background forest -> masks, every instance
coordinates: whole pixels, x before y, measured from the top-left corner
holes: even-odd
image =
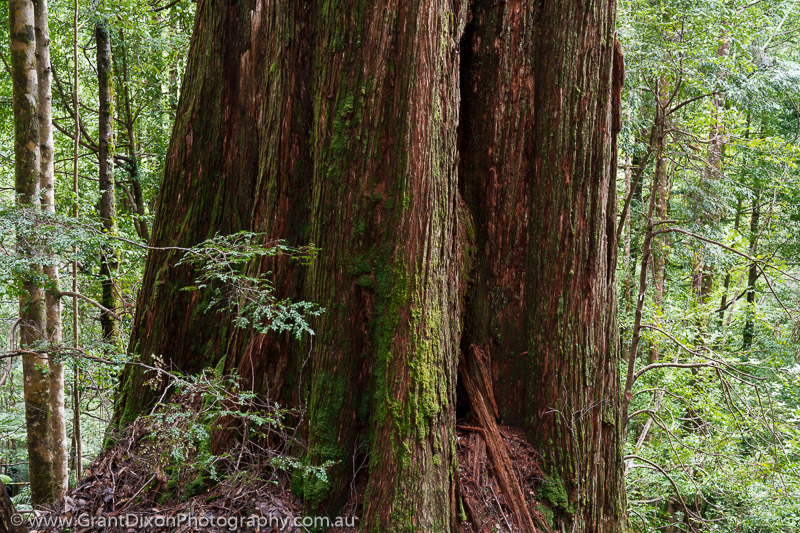
[[[617,21],[626,67],[617,179],[619,260],[617,270],[620,341],[628,361],[620,371],[627,409],[625,467],[631,525],[638,531],[792,532],[800,530],[800,230],[800,7],[795,0],[621,0]],[[4,73],[0,78],[0,342],[0,476],[13,487],[16,505],[29,504],[22,364],[14,349],[19,298],[30,263],[56,264],[60,273],[63,313],[64,354],[70,480],[100,452],[111,417],[152,226],[153,213],[178,104],[195,9],[189,0],[89,2],[53,0],[50,4],[50,48],[53,76],[55,215],[32,217],[14,207],[14,135],[8,38],[0,41]],[[41,257],[20,256],[14,247],[20,238],[47,242],[48,255]],[[109,124],[112,173],[101,176],[101,144]],[[110,46],[110,63],[98,60],[98,27],[103,27]],[[103,84],[111,90],[111,116],[105,126],[99,102]],[[0,28],[8,35],[8,12],[1,9]]]

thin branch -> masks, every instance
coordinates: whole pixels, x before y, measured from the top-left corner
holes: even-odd
[[[689,510],[685,502],[675,481],[662,467],[655,463],[638,455],[632,454],[624,456],[624,459],[635,459],[647,463],[651,469],[654,469],[662,474],[670,483],[687,516],[699,518],[696,514]],[[634,464],[630,467],[637,468],[647,468],[647,466]],[[695,529],[690,523],[690,526],[694,531]]]
[[[151,12],[156,13],[154,12],[159,12],[170,8],[178,4],[181,0],[174,0],[168,4],[165,5],[157,8],[152,9]]]
[[[123,363],[91,355],[80,349],[76,348],[71,348],[61,347],[56,350],[15,350],[1,354],[0,355],[0,359],[3,359],[17,357],[25,355],[47,355],[52,352],[72,352],[84,358],[107,364],[119,365]]]
[[[3,62],[6,70],[9,76],[11,77],[12,75],[12,71],[9,64],[1,50],[0,51],[0,58]]]
[[[717,92],[713,92],[691,98],[669,109],[665,114],[667,116],[696,101],[707,97],[717,95]]]
[[[777,294],[768,277],[761,266],[762,263],[769,268],[771,268],[794,281],[800,282],[800,278],[794,276],[770,264],[757,259],[722,243],[679,228],[669,228],[664,230],[660,230],[654,233],[659,234],[673,232],[681,233],[705,242],[719,246],[733,253],[749,260],[757,267],[763,276],[768,287],[778,303],[790,318],[793,316]]]
[[[664,335],[690,354],[696,356],[703,357],[710,361],[746,377],[761,381],[764,381],[768,378],[756,376],[740,370],[720,359],[715,359],[704,355],[699,351],[693,350],[682,343],[675,337],[666,331],[656,326],[649,324],[644,324],[640,327],[656,331]],[[717,354],[707,346],[703,346],[704,349],[719,357],[719,354]],[[722,367],[719,369],[725,371]]]
[[[692,368],[713,367],[717,366],[715,362],[697,362],[695,363],[655,363],[649,364],[639,370],[634,376],[634,383],[643,374],[651,370],[659,368]]]
[[[121,320],[121,316],[109,309],[104,306],[98,302],[86,296],[79,293],[68,291],[63,291],[59,293],[59,297],[65,297],[63,296],[78,298],[83,300],[87,302],[100,309],[103,313],[108,315],[117,320]]]

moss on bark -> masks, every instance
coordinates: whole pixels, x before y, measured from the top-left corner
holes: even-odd
[[[488,347],[502,417],[526,428],[546,456],[548,473],[559,488],[554,520],[567,525],[575,508],[586,531],[618,531],[624,528],[623,497],[610,494],[621,488],[613,312],[613,240],[606,231],[613,214],[611,160],[613,141],[611,68],[614,8],[570,2],[544,8],[510,2],[473,1],[473,20],[463,40],[468,4],[449,0],[299,3],[240,2],[235,10],[219,0],[200,2],[189,62],[153,231],[155,246],[190,246],[216,232],[263,231],[297,245],[312,243],[322,250],[310,269],[279,260],[264,261],[252,269],[273,272],[280,295],[317,302],[328,310],[312,324],[317,334],[300,345],[280,336],[208,327],[210,319],[197,311],[204,295],[178,291],[193,279],[190,270],[172,267],[177,254],[163,250],[150,252],[132,338],[132,356],[160,354],[188,373],[207,366],[237,371],[246,385],[306,411],[307,461],[315,465],[335,461],[327,483],[296,475],[293,488],[306,500],[308,511],[337,514],[350,494],[353,468],[369,454],[362,522],[364,531],[454,531],[458,515],[454,435],[458,350],[467,343]],[[135,367],[128,368],[116,420],[127,421],[153,398],[141,385],[146,377]],[[611,412],[576,423],[553,416],[552,409],[582,408],[609,397]],[[570,92],[564,109],[554,106],[562,84],[579,87],[583,99]],[[585,70],[598,75],[572,79]],[[594,446],[599,434],[608,447]],[[595,30],[585,33],[578,20]]]
[[[44,339],[46,323],[45,295],[41,285],[43,270],[34,260],[23,274],[23,288],[19,300],[19,348],[29,351],[22,356],[24,384],[25,411],[31,494],[31,502],[38,505],[49,503],[53,500],[53,469],[50,445],[50,429],[49,382],[47,358],[36,352]],[[36,70],[35,23],[33,3],[25,0],[10,0],[8,4],[11,42],[11,59],[15,141],[15,188],[17,207],[29,210],[31,216],[37,216],[41,207],[39,174],[40,166],[37,74]],[[33,242],[26,240],[25,232],[19,231],[17,238],[17,253],[23,257],[31,257],[38,253]]]

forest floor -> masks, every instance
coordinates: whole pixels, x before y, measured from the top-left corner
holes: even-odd
[[[303,518],[302,503],[291,491],[291,475],[285,470],[268,469],[269,474],[250,465],[215,481],[206,475],[198,475],[198,456],[185,458],[184,464],[168,464],[169,455],[164,452],[176,443],[159,441],[151,422],[140,419],[87,467],[82,478],[57,508],[37,513],[38,521],[61,518],[61,524],[42,528],[29,521],[30,532],[56,532],[68,530],[78,533],[100,532],[113,533],[134,531],[163,532],[206,531],[210,533],[234,531],[281,533],[325,530],[334,533],[357,531],[357,515],[365,487],[356,480],[350,501],[344,510],[343,522],[356,527],[333,527],[317,529],[295,525]],[[462,533],[507,532],[524,531],[516,526],[515,513],[496,475],[490,450],[485,439],[486,432],[471,415],[459,422],[457,426],[461,527]],[[545,522],[536,498],[535,488],[542,480],[538,454],[527,442],[522,431],[508,427],[499,427],[499,431],[520,489],[529,505],[530,513],[540,523]],[[185,409],[197,408],[192,398],[183,398]],[[63,527],[71,518],[73,528]]]
[[[465,519],[461,525],[463,533],[479,533],[499,531],[508,532],[523,531],[515,526],[514,513],[506,495],[500,485],[488,453],[483,429],[473,425],[459,424],[457,432],[457,439],[461,497],[464,509]],[[527,501],[536,502],[536,486],[543,481],[539,455],[527,441],[522,430],[510,427],[501,427],[499,430],[512,464],[516,479]]]

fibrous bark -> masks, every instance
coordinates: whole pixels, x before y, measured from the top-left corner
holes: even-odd
[[[622,478],[620,405],[615,310],[615,140],[620,121],[621,55],[614,65],[614,4],[586,6],[577,1],[538,7],[520,2],[477,2],[473,6],[473,18],[463,42],[462,108],[460,146],[462,191],[475,221],[475,269],[471,277],[462,347],[477,344],[490,354],[498,406],[504,422],[523,426],[545,458],[545,470],[550,476],[542,488],[543,499],[555,510],[555,528],[570,527],[574,520],[582,531],[613,531],[626,527]]]
[[[527,277],[528,353],[537,379],[526,392],[531,416],[529,430],[534,436],[534,444],[543,453],[553,486],[562,486],[568,498],[558,509],[557,519],[569,529],[574,524],[581,531],[616,531],[626,528],[622,451],[623,420],[620,415],[619,362],[615,293],[616,247],[616,135],[620,127],[620,100],[623,72],[621,51],[614,38],[615,3],[586,3],[578,1],[545,3],[540,18],[541,32],[535,68],[534,172]]]
[[[273,273],[279,295],[313,301],[327,310],[313,325],[316,335],[300,344],[278,334],[261,335],[232,326],[200,311],[209,293],[180,291],[195,278],[190,269],[174,267],[179,251],[150,250],[129,349],[146,362],[155,353],[187,373],[211,366],[238,374],[245,385],[276,400],[306,409],[307,462],[335,462],[326,482],[297,474],[293,487],[311,511],[336,514],[349,496],[353,470],[367,455],[366,492],[360,506],[364,531],[454,531],[458,514],[454,436],[458,350],[474,344],[489,353],[498,407],[491,415],[523,427],[545,455],[548,479],[543,490],[556,518],[553,526],[592,531],[625,530],[614,291],[615,241],[614,159],[622,73],[621,56],[615,60],[614,4],[586,6],[576,1],[542,8],[519,2],[474,2],[470,23],[466,3],[437,0],[378,3],[336,1],[320,4],[209,0],[200,3],[152,235],[154,247],[193,245],[215,234],[254,230],[296,245],[314,244],[321,252],[308,269],[280,258],[265,260],[251,270]],[[115,421],[128,423],[159,394],[142,386],[151,376],[133,365],[125,373]]]

